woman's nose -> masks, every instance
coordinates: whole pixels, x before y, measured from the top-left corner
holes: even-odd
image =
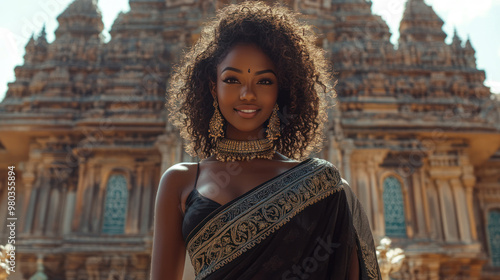
[[[255,100],[256,98],[256,96],[251,86],[249,85],[242,87],[242,89],[240,95],[240,100]]]

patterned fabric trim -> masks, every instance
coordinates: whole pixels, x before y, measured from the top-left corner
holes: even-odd
[[[379,276],[377,266],[378,268],[378,263],[376,257],[376,255],[371,251],[369,246],[368,246],[364,240],[360,239],[361,248],[362,252],[362,257],[366,267],[368,279],[380,279]]]
[[[350,211],[352,215],[353,223],[361,251],[360,254],[363,260],[364,269],[361,279],[381,279],[379,267],[376,252],[373,241],[373,237],[370,228],[367,216],[361,204],[346,181],[343,178],[340,185],[347,195]]]
[[[196,280],[200,280],[229,263],[239,256],[259,243],[285,224],[292,218],[307,207],[342,189],[341,178],[337,169],[328,162],[320,159],[313,159],[309,162],[299,166],[292,172],[288,172],[273,179],[234,203],[216,215],[201,228],[190,240],[187,245],[187,249],[196,274]]]

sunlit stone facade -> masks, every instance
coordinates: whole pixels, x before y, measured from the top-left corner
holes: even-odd
[[[105,44],[100,34],[103,28],[100,12],[93,0],[76,0],[58,17],[59,25],[54,43],[47,43],[44,32],[27,43],[24,64],[15,68],[16,77],[0,106],[0,243],[7,243],[7,167],[14,165],[16,170],[17,272],[11,279],[27,279],[37,271],[37,257],[43,258],[44,273],[51,279],[147,279],[149,274],[155,194],[161,173],[174,163],[195,160],[184,153],[179,135],[167,122],[164,95],[172,65],[177,62],[182,51],[199,37],[201,23],[219,8],[231,1],[175,0],[130,0],[130,12],[119,15],[110,32],[112,39]],[[317,44],[325,49],[337,74],[337,105],[331,110],[325,147],[317,156],[327,159],[339,167],[364,205],[377,240],[386,235],[392,237],[393,245],[404,249],[407,256],[401,272],[392,276],[407,279],[499,279],[500,270],[500,101],[484,86],[485,72],[476,68],[474,49],[468,39],[464,44],[456,34],[451,45],[444,42],[443,22],[423,0],[409,0],[400,26],[400,37],[397,48],[391,44],[388,26],[380,17],[371,13],[371,3],[363,0],[291,0],[282,2],[303,14],[302,18],[315,26],[319,34]]]

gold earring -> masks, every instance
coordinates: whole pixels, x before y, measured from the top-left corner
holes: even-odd
[[[209,136],[213,138],[216,142],[218,138],[222,138],[224,133],[223,128],[224,123],[223,120],[221,113],[220,114],[218,103],[216,98],[214,98],[213,107],[214,105],[214,112],[210,120],[209,127]]]
[[[279,108],[277,102],[274,106],[273,111],[270,117],[268,126],[267,131],[267,138],[271,141],[277,140],[280,135],[280,122],[278,114]]]

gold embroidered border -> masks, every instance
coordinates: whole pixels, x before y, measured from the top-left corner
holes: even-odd
[[[308,206],[317,202],[342,189],[341,179],[338,170],[325,160],[313,159],[287,174],[278,177],[216,215],[188,242],[187,247],[196,275],[196,280],[200,280],[219,269],[259,243],[282,226]]]
[[[377,267],[378,265],[376,257],[373,251],[370,250],[369,247],[364,240],[360,239],[359,240],[361,245],[362,255],[367,271],[367,275],[369,279],[378,279],[378,272]]]

